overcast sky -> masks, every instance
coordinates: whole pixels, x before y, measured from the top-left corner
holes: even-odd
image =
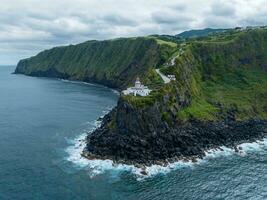
[[[267,7],[266,0],[1,0],[0,13],[0,64],[16,64],[19,59],[31,56],[42,50],[60,45],[73,44],[93,39],[106,39],[120,37],[139,36],[153,34],[176,34],[182,31],[190,29],[199,29],[208,27],[217,28],[225,28],[238,26],[257,25],[267,25]]]

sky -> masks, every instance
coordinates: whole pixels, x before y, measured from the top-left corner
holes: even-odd
[[[267,25],[267,7],[266,0],[0,0],[1,4],[0,11],[0,65],[15,65],[20,59],[32,56],[43,50],[62,45],[75,44],[89,40],[96,39],[100,40],[121,37],[126,37],[141,36],[153,34],[176,34],[189,29],[200,29],[209,27],[214,28],[227,28],[239,26],[244,26]]]

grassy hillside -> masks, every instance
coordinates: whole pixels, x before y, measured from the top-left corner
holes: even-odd
[[[142,81],[153,90],[149,96],[145,97],[121,96],[122,100],[147,113],[149,109],[160,110],[163,120],[169,122],[178,122],[196,119],[205,121],[220,120],[229,116],[238,120],[255,117],[260,118],[267,118],[267,29],[243,30],[228,30],[203,37],[193,38],[183,41],[176,41],[164,36],[155,36],[119,39],[103,41],[91,41],[76,45],[55,48],[42,52],[36,56],[20,61],[15,72],[35,76],[44,76],[65,78],[98,83],[112,87],[123,89],[132,84],[136,76],[140,76]],[[160,68],[163,74],[175,74],[176,80],[164,85],[160,76],[156,73],[155,68]],[[170,64],[174,58],[174,65]]]
[[[267,30],[260,30],[233,33],[218,37],[212,37],[205,41],[194,42],[189,45],[189,48],[197,62],[195,64],[196,68],[194,73],[198,74],[199,78],[197,81],[198,85],[199,95],[194,95],[191,104],[178,114],[180,118],[187,119],[192,117],[194,118],[210,120],[218,119],[228,112],[234,111],[237,119],[241,120],[253,117],[263,118],[267,118]]]
[[[152,38],[138,37],[140,38],[126,38],[102,41],[89,41],[81,44],[62,47],[58,47],[44,51],[33,57],[19,61],[16,72],[34,76],[43,76],[63,78],[99,83],[112,87],[119,88],[124,88],[131,83],[135,79],[137,75],[144,76],[150,69],[161,65],[171,54],[175,47],[163,42],[164,43],[159,43],[156,39]],[[148,82],[154,80],[147,80]]]
[[[231,116],[238,120],[242,120],[254,117],[259,118],[267,118],[267,29],[258,29],[256,30],[239,32],[231,31],[223,34],[215,35],[199,40],[190,40],[184,45],[177,47],[183,49],[183,53],[176,58],[175,65],[170,67],[162,67],[161,71],[166,74],[175,74],[177,80],[165,85],[159,90],[153,92],[150,96],[145,98],[135,97],[127,97],[126,100],[137,106],[144,108],[148,105],[161,104],[165,120],[170,121],[171,116],[179,120],[186,121],[190,119],[196,119],[204,121],[217,120]],[[184,98],[188,99],[185,103],[181,103]]]

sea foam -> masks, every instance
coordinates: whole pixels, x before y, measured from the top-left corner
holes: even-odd
[[[94,86],[98,84],[96,84],[91,83],[80,81],[75,81],[64,79],[57,79],[63,82],[75,84],[82,84]]]
[[[75,81],[64,79],[57,79],[63,82],[75,84],[82,84],[86,85],[95,86],[106,88],[111,90],[115,95],[119,96],[120,94],[120,92],[114,89],[111,89],[106,86],[100,85],[101,84],[92,83],[81,81]]]
[[[86,146],[86,137],[89,131],[91,132],[100,126],[101,122],[99,121],[90,122],[90,129],[86,131],[74,139],[72,141],[70,146],[66,149],[67,155],[66,160],[74,164],[76,168],[86,170],[91,178],[97,175],[102,174],[108,171],[129,172],[136,176],[137,180],[142,180],[149,177],[152,177],[159,174],[166,174],[173,170],[175,170],[186,167],[193,168],[198,165],[207,162],[211,159],[228,156],[234,155],[243,156],[250,152],[261,151],[267,148],[267,138],[262,140],[250,143],[244,143],[236,147],[240,151],[235,151],[234,149],[223,146],[219,148],[215,149],[211,149],[205,152],[205,156],[201,159],[196,159],[195,162],[189,161],[183,161],[183,160],[172,163],[169,163],[164,166],[158,165],[154,165],[143,168],[138,168],[133,165],[119,164],[115,163],[111,160],[103,160],[97,159],[93,160],[89,160],[81,156],[82,151]],[[107,113],[112,107],[108,107],[106,111],[103,111],[103,115]]]

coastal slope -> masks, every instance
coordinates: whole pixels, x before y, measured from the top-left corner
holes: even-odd
[[[262,29],[242,32],[236,31],[225,33],[199,40],[191,40],[180,46],[179,52],[184,52],[175,56],[175,61],[173,65],[162,66],[160,70],[165,74],[172,74],[176,76],[176,80],[164,85],[146,97],[121,96],[117,106],[112,112],[103,119],[102,126],[87,137],[87,147],[82,154],[89,159],[98,158],[108,158],[120,162],[131,164],[160,164],[188,158],[193,159],[204,156],[205,151],[222,146],[235,148],[239,143],[250,142],[266,137],[267,131],[267,64],[267,31]]]
[[[146,37],[140,37],[136,38],[123,38],[111,40],[99,41],[90,41],[76,45],[63,46],[44,51],[35,56],[19,61],[15,73],[33,76],[50,77],[74,80],[82,81],[101,84],[109,87],[121,89],[126,87],[134,80],[137,75],[142,75],[151,69],[159,66],[166,61],[166,60],[174,50],[173,46],[167,44],[161,43],[157,39]]]
[[[202,37],[179,40],[163,36],[156,36],[105,41],[93,41],[74,46],[56,48],[51,50],[45,51],[32,58],[26,59],[19,62],[16,72],[34,76],[45,76],[72,79],[98,83],[121,90],[133,84],[135,78],[139,75],[142,82],[152,90],[151,94],[144,97],[127,95],[120,96],[117,106],[102,119],[102,126],[87,136],[87,146],[82,154],[89,159],[104,158],[112,159],[118,162],[146,164],[163,163],[180,159],[202,157],[206,150],[224,145],[230,147],[234,147],[243,142],[253,141],[264,138],[267,133],[266,121],[267,117],[267,29],[263,28],[236,30],[229,30]],[[159,74],[176,76],[176,80],[165,83]],[[81,64],[83,60],[86,60],[85,64]],[[81,50],[83,46],[87,47]]]

